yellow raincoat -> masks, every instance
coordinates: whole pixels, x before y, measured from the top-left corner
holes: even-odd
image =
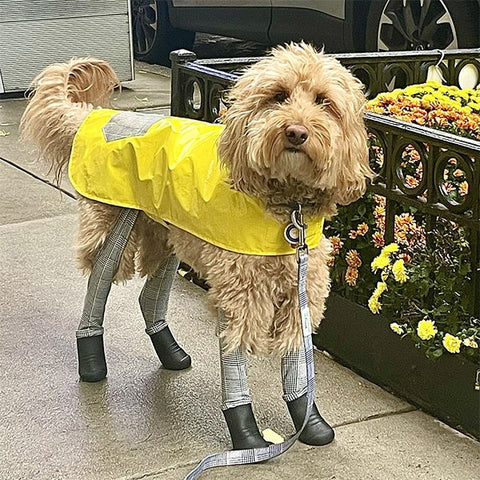
[[[69,165],[69,177],[74,188],[85,197],[108,204],[141,210],[156,221],[174,225],[212,244],[231,251],[255,255],[279,255],[296,253],[284,237],[284,227],[268,213],[259,199],[231,189],[228,183],[226,170],[220,166],[217,156],[217,141],[224,126],[180,118],[103,109],[93,111],[82,124],[75,137]],[[308,221],[307,242],[310,248],[317,246],[321,238],[323,218]]]

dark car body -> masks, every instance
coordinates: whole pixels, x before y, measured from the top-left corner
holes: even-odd
[[[252,40],[267,44],[275,44],[293,40],[315,41],[319,43],[325,43],[329,48],[341,51],[354,48],[353,17],[354,2],[341,0],[336,1],[326,0],[307,0],[299,1],[269,0],[247,1],[243,0],[221,1],[212,1],[170,0],[169,5],[169,19],[173,26],[192,31],[209,33]]]
[[[471,48],[480,46],[480,0],[132,0],[134,19],[139,5],[148,24],[145,31],[159,40],[163,34],[163,48],[188,46],[193,40],[192,32],[202,32],[256,41],[269,45],[302,40],[313,43],[329,52],[344,52],[390,50]],[[151,43],[153,52],[162,47],[159,41]],[[143,52],[136,48],[137,54],[148,54],[148,44]],[[156,15],[156,26],[152,21]]]

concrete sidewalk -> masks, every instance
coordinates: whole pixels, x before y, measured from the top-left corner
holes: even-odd
[[[228,433],[219,408],[220,396],[215,320],[207,308],[204,291],[179,276],[172,292],[169,314],[170,326],[193,359],[192,369],[176,373],[162,369],[146,334],[137,302],[141,281],[114,287],[107,307],[105,341],[109,372],[107,380],[93,385],[78,382],[74,331],[78,323],[86,282],[75,268],[72,246],[76,220],[74,200],[68,195],[72,188],[64,184],[65,194],[49,184],[44,168],[34,163],[32,153],[18,141],[18,122],[25,106],[24,100],[0,100],[0,339],[0,480],[87,480],[182,479],[205,455],[231,448]],[[432,480],[471,480],[479,478],[479,444],[346,369],[321,352],[315,352],[317,403],[323,414],[336,429],[336,440],[327,447],[313,448],[298,443],[283,456],[260,465],[220,468],[203,474],[202,479],[229,479]],[[251,359],[250,366],[251,385],[260,428],[271,428],[284,436],[294,432],[282,399],[278,361]],[[129,83],[115,102],[115,107],[169,112],[169,70],[137,63],[137,80]]]

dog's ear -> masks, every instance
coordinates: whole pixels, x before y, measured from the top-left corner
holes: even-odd
[[[337,80],[341,86],[344,96],[343,100],[340,104],[339,118],[342,128],[344,137],[342,141],[338,143],[339,147],[338,155],[340,160],[337,164],[337,187],[335,195],[336,204],[347,205],[355,201],[365,193],[367,184],[374,176],[369,164],[369,160],[367,134],[363,117],[366,100],[361,82],[352,76],[349,71],[342,67],[337,72]]]
[[[228,107],[223,113],[222,118],[222,124],[226,127],[219,139],[218,148],[219,161],[228,168],[230,181],[234,189],[250,194],[255,194],[263,189],[264,180],[255,171],[250,164],[248,154],[248,137],[246,133],[250,122],[253,111],[252,102],[252,95],[247,94],[251,91],[248,79],[252,69],[248,69],[246,72],[228,93],[226,96]],[[260,102],[261,96],[257,93]]]

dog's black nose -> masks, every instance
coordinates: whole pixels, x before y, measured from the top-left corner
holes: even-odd
[[[285,134],[289,142],[293,145],[301,145],[307,140],[308,136],[308,131],[304,126],[300,125],[290,125],[285,128]]]

